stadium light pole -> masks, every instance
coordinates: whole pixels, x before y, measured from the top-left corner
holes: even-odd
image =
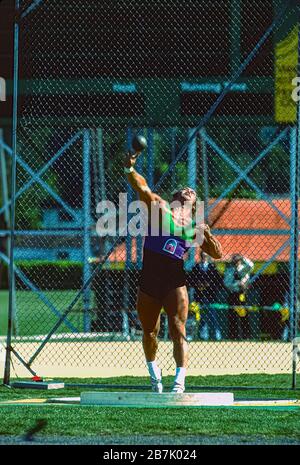
[[[13,104],[12,127],[12,151],[11,174],[11,207],[10,230],[10,246],[9,279],[9,291],[8,314],[8,322],[6,348],[6,354],[4,374],[4,384],[9,386],[10,380],[11,350],[11,345],[13,325],[14,285],[14,254],[15,232],[15,207],[16,185],[16,163],[17,141],[17,119],[18,97],[19,58],[19,6],[19,0],[15,0],[14,40],[13,75]]]

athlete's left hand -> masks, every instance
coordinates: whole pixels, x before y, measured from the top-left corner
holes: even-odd
[[[205,236],[208,237],[212,235],[210,228],[208,224],[204,224],[203,227],[203,231]]]

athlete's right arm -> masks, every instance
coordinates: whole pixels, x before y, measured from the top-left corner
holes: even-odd
[[[127,177],[129,183],[134,190],[138,193],[141,200],[145,202],[148,208],[150,208],[152,202],[165,204],[164,200],[159,196],[151,191],[150,187],[148,186],[147,182],[144,177],[139,174],[134,168],[139,152],[133,155],[129,154],[125,159],[124,167]]]

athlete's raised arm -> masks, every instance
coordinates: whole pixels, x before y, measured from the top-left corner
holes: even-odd
[[[152,202],[158,203],[165,204],[165,202],[161,197],[156,194],[152,192],[146,181],[144,177],[137,172],[134,167],[138,156],[139,152],[134,153],[136,154],[128,154],[125,159],[124,166],[124,170],[127,176],[128,181],[131,186],[139,195],[141,200],[145,202],[148,208],[150,208]]]

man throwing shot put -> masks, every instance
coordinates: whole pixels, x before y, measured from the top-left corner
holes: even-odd
[[[161,369],[157,366],[156,357],[158,346],[157,337],[160,325],[160,313],[163,306],[168,318],[169,331],[173,344],[173,353],[176,364],[176,373],[172,393],[183,393],[185,389],[185,379],[188,360],[188,351],[185,326],[188,314],[188,297],[184,267],[184,255],[198,236],[196,223],[194,219],[197,199],[195,191],[188,187],[181,189],[174,193],[171,204],[164,200],[158,195],[152,192],[144,178],[134,168],[139,151],[134,154],[128,154],[125,160],[124,168],[128,181],[134,190],[139,194],[140,200],[146,204],[148,213],[148,233],[145,238],[143,253],[143,266],[140,278],[137,300],[137,309],[143,330],[143,347],[152,385],[152,390],[159,393],[163,390]],[[212,234],[208,225],[202,225],[201,248],[205,253],[216,259],[220,259],[222,255],[222,249],[220,243]],[[159,208],[159,219],[153,230],[153,223],[150,219],[153,208]]]

